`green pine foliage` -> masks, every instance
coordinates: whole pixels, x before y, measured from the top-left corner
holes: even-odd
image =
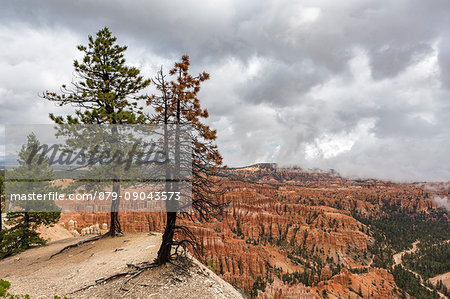
[[[267,284],[261,276],[258,276],[253,284],[252,288],[249,295],[250,295],[250,298],[255,298],[258,296],[258,292],[259,290],[263,292],[265,291],[266,285]]]
[[[63,117],[50,114],[50,118],[57,123],[110,124],[142,124],[146,122],[147,118],[143,111],[143,106],[139,101],[146,101],[147,96],[139,93],[150,84],[150,80],[142,77],[138,68],[127,66],[124,56],[127,46],[116,45],[117,38],[112,35],[109,29],[105,27],[96,33],[96,37],[88,36],[88,46],[79,45],[77,49],[84,53],[82,61],[74,60],[75,78],[70,87],[62,85],[62,95],[47,91],[42,95],[46,99],[55,102],[60,106],[71,105],[78,108],[75,113],[75,117],[70,115]]]
[[[450,243],[444,243],[433,246],[422,248],[415,253],[405,254],[402,259],[406,267],[418,273],[426,280],[435,276],[445,273],[450,272]]]
[[[373,256],[373,261],[372,266],[383,268],[390,270],[398,287],[404,292],[406,292],[416,298],[438,298],[438,294],[429,291],[420,284],[420,279],[415,277],[410,271],[406,270],[402,267],[398,266],[391,270],[393,263],[393,255],[398,252],[411,248],[413,242],[418,241],[421,249],[417,254],[409,255],[407,254],[403,257],[404,265],[407,269],[413,270],[422,275],[425,280],[429,277],[448,271],[448,262],[449,258],[448,246],[440,246],[434,244],[439,244],[450,238],[450,229],[447,212],[442,210],[432,211],[426,214],[422,213],[407,213],[399,210],[399,207],[393,205],[385,204],[383,208],[383,217],[366,217],[353,212],[353,216],[358,220],[369,227],[371,236],[375,239],[375,243],[368,245],[368,250]]]
[[[127,66],[124,56],[127,47],[116,44],[117,38],[113,36],[109,29],[105,27],[96,33],[96,37],[88,36],[88,46],[82,45],[78,46],[78,50],[84,53],[83,60],[74,60],[75,77],[70,86],[62,85],[62,94],[46,91],[41,97],[56,103],[60,106],[70,105],[76,108],[75,116],[69,115],[65,117],[61,116],[49,115],[54,122],[61,125],[66,124],[111,124],[115,125],[128,124],[143,124],[148,122],[149,118],[143,111],[143,107],[148,98],[145,94],[141,94],[142,90],[149,86],[151,80],[143,78],[136,67]],[[112,201],[111,206],[111,221],[109,235],[122,235],[118,213],[119,201]],[[120,192],[121,178],[114,176],[112,190],[116,194]],[[80,144],[75,144],[74,148],[79,148]],[[98,174],[98,178],[103,179],[102,175]],[[106,169],[97,169],[96,171],[103,171]],[[89,152],[93,147],[87,147]],[[117,136],[113,131],[113,136]]]
[[[388,269],[393,265],[393,254],[411,248],[414,241],[419,240],[421,244],[429,246],[433,244],[439,243],[450,238],[450,226],[446,218],[446,214],[441,211],[433,212],[434,214],[423,215],[418,213],[414,215],[409,215],[398,211],[393,207],[384,207],[384,217],[374,218],[367,218],[357,214],[353,214],[354,218],[366,225],[370,228],[370,233],[375,240],[375,243],[368,246],[369,251],[374,255],[373,266]]]
[[[8,212],[7,217],[8,228],[0,231],[0,258],[16,254],[29,248],[34,245],[38,245],[45,244],[45,240],[40,237],[36,230],[41,225],[53,225],[59,220],[60,216],[59,209],[53,201],[24,201],[17,204],[18,212]],[[47,159],[37,162],[41,158],[36,155],[33,159],[29,159],[30,154],[35,146],[39,147],[40,143],[34,134],[28,136],[27,144],[23,145],[18,157],[19,166],[13,169],[8,171],[7,175],[9,182],[6,197],[10,193],[46,193],[59,189],[52,185],[51,181],[43,180],[52,178],[53,174]]]
[[[394,267],[392,272],[395,282],[399,288],[407,293],[413,297],[419,299],[432,299],[436,298],[436,299],[440,298],[436,291],[432,292],[428,290],[420,284],[420,279],[416,277],[413,273],[404,269],[400,264]]]

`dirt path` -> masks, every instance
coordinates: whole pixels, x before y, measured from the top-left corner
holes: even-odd
[[[420,241],[416,240],[412,245],[413,246],[410,250],[405,250],[396,254],[395,253],[393,257],[394,259],[394,263],[393,268],[397,265],[401,265],[404,269],[412,273],[417,277],[418,277],[422,286],[431,292],[433,292],[433,290],[424,284],[424,280],[421,275],[414,271],[407,268],[403,265],[402,260],[403,255],[413,253],[415,253],[418,249],[417,245]],[[442,298],[447,298],[439,292],[438,291],[438,295]]]
[[[416,252],[418,248],[417,245],[420,241],[419,242],[418,240],[413,243],[412,244],[413,247],[411,249],[405,250],[396,254],[393,255],[394,263],[393,267],[400,264],[401,266],[402,264],[402,258],[404,254],[408,254]]]
[[[51,255],[67,245],[77,242],[87,237],[73,238],[53,242],[46,246],[28,250],[16,256],[10,257],[0,261],[0,278],[10,281],[11,285],[10,292],[20,294],[28,294],[33,298],[51,298],[55,295],[63,296],[92,283],[96,280],[128,269],[127,263],[137,263],[155,260],[161,237],[159,234],[133,233],[122,237],[108,238],[86,243],[81,246],[69,250],[50,259]],[[210,287],[204,284],[205,278],[198,278],[197,292],[203,292],[203,296],[218,297],[213,295],[214,286],[223,298],[241,298],[240,294],[227,283],[222,280],[213,273],[201,266],[196,266],[201,273],[211,272],[209,280]],[[151,290],[154,294],[152,298],[164,298],[167,292],[175,292],[179,288],[161,281],[170,274],[179,284],[187,289],[191,288],[189,281],[175,273],[172,265],[165,267],[165,271],[151,269],[146,272],[164,274],[165,277],[153,276],[154,284],[147,283],[154,286]],[[84,292],[69,295],[70,298],[114,298],[109,290],[118,290],[114,284],[119,282],[113,281],[104,285],[92,288]],[[125,298],[151,298],[146,295],[140,296],[130,292]],[[144,287],[134,289],[146,294],[150,291]],[[178,298],[204,298],[198,294],[194,297],[190,296],[183,296]],[[116,292],[117,298],[123,297],[124,293]],[[183,280],[185,284],[180,284],[178,280]],[[197,294],[194,289],[191,294]],[[160,285],[159,289],[154,285]]]

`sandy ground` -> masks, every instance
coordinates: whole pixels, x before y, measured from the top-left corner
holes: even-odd
[[[417,251],[418,248],[417,245],[420,241],[414,241],[416,242],[412,243],[412,248],[408,250],[405,250],[396,254],[393,255],[394,263],[393,267],[395,267],[397,265],[402,264],[402,259],[403,255],[408,253],[409,254]]]
[[[106,238],[96,241],[89,242],[65,252],[52,258],[50,256],[65,246],[90,237],[82,237],[72,238],[51,242],[46,246],[30,249],[20,254],[0,261],[0,278],[10,281],[11,285],[10,292],[20,294],[28,294],[33,298],[51,298],[55,295],[61,296],[66,295],[70,298],[242,298],[241,294],[231,286],[195,260],[190,263],[189,268],[184,264],[177,266],[172,264],[154,269],[147,270],[125,286],[128,291],[119,290],[122,283],[126,278],[121,278],[88,289],[80,292],[73,292],[98,280],[116,273],[128,270],[127,264],[151,261],[155,258],[162,237],[158,234],[138,233],[130,233],[122,237]]]
[[[443,284],[445,284],[447,288],[450,288],[450,272],[449,272],[442,274],[429,279],[432,284],[436,284],[439,280],[442,280]]]
[[[40,236],[49,242],[65,239],[69,238],[73,238],[73,235],[66,229],[59,224],[55,224],[54,226],[48,227],[43,226],[39,227],[37,231],[39,232]]]

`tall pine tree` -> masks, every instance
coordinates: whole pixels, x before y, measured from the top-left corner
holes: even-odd
[[[75,116],[69,115],[65,117],[50,114],[50,118],[57,124],[111,124],[115,125],[126,124],[143,124],[148,120],[139,101],[148,98],[140,93],[150,84],[150,80],[143,78],[137,68],[126,65],[124,53],[128,47],[115,44],[117,39],[113,36],[108,28],[104,28],[97,32],[96,37],[88,36],[88,46],[79,45],[77,49],[84,53],[83,61],[74,60],[75,78],[70,87],[63,85],[60,94],[48,91],[44,93],[43,97],[62,106],[69,105],[76,107]],[[114,236],[122,234],[118,212],[119,199],[112,202],[110,217],[110,229],[108,234]],[[114,181],[113,186],[113,192],[120,193],[120,182]]]

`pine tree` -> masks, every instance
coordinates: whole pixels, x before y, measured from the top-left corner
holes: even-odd
[[[165,124],[174,124],[178,126],[187,124],[192,127],[192,206],[194,213],[178,213],[172,210],[166,212],[166,224],[157,260],[158,264],[163,264],[170,260],[172,246],[189,246],[198,253],[198,244],[188,227],[176,224],[177,217],[185,216],[203,221],[219,214],[222,210],[223,205],[218,199],[220,192],[213,179],[218,167],[222,164],[222,158],[214,141],[216,137],[216,131],[210,128],[201,121],[208,117],[208,111],[201,108],[198,96],[202,82],[209,79],[209,74],[203,72],[196,76],[192,76],[189,72],[190,61],[188,56],[183,56],[180,62],[176,63],[168,74],[174,79],[167,81],[162,69],[154,81],[161,95],[150,97],[148,104],[153,106],[156,112],[153,122]],[[177,241],[173,240],[176,232],[180,233]],[[179,142],[175,142],[175,147],[179,145]],[[175,153],[180,149],[174,148]],[[179,162],[175,161],[175,168]],[[175,160],[179,155],[175,154]]]
[[[96,33],[96,38],[89,36],[87,46],[80,45],[77,49],[84,53],[83,61],[74,60],[75,80],[70,88],[63,84],[61,94],[47,91],[43,94],[43,98],[55,102],[60,106],[69,105],[76,107],[75,116],[70,115],[65,118],[50,114],[50,118],[57,124],[111,124],[115,125],[128,124],[144,124],[148,119],[144,113],[140,101],[148,98],[140,93],[150,84],[150,80],[144,79],[137,68],[127,66],[124,56],[127,47],[116,45],[117,38],[112,35],[108,28],[104,28]],[[119,199],[112,202],[109,235],[115,236],[122,234],[118,213]],[[116,179],[113,183],[113,192],[120,193],[120,183]]]
[[[0,232],[0,258],[15,254],[27,249],[36,244],[45,244],[45,240],[41,238],[36,230],[41,225],[53,225],[59,220],[60,216],[59,209],[54,202],[48,201],[29,201],[19,202],[15,207],[20,208],[20,212],[9,212],[7,216],[7,223],[10,227]],[[33,192],[44,194],[50,191],[58,191],[58,187],[53,186],[50,180],[53,178],[53,171],[47,159],[40,160],[40,156],[35,156],[30,159],[30,154],[35,148],[40,146],[40,143],[34,134],[30,134],[27,138],[27,143],[23,145],[21,150],[18,155],[18,167],[8,171],[7,176],[8,182],[8,187],[6,196],[11,193],[20,193],[25,194]]]

